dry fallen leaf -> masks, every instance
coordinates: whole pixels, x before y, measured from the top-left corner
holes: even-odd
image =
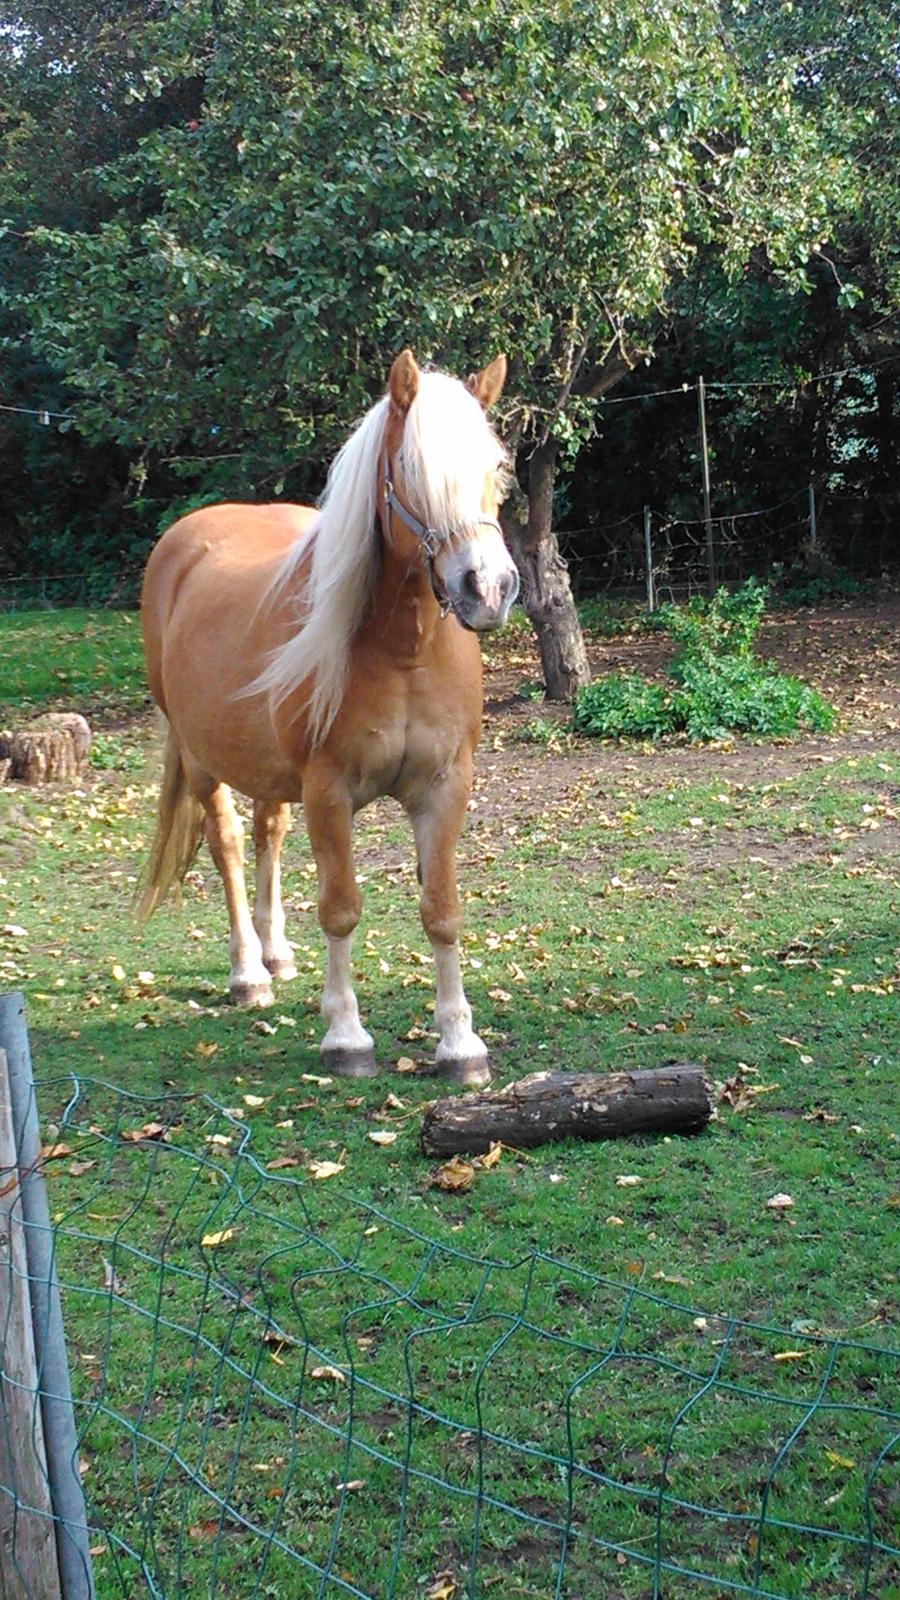
[[[425,1592],[425,1600],[452,1600],[457,1593],[458,1585],[454,1575],[449,1570],[438,1574]]]
[[[787,1350],[776,1352],[773,1357],[774,1362],[792,1362],[805,1359],[808,1352],[801,1350]]]
[[[308,1161],[306,1169],[315,1180],[323,1180],[334,1176],[344,1170],[344,1163],[339,1161],[321,1160],[314,1160]]]
[[[291,1168],[297,1168],[302,1164],[300,1158],[295,1156],[280,1156],[266,1163],[266,1170],[270,1170],[274,1171]]]
[[[96,1160],[87,1160],[79,1161],[77,1160],[72,1162],[67,1170],[71,1176],[76,1177],[80,1176],[97,1165]]]
[[[321,1381],[329,1381],[337,1383],[345,1383],[346,1379],[345,1374],[335,1367],[331,1365],[322,1365],[312,1369],[310,1373],[310,1378]]]
[[[201,1523],[197,1523],[189,1527],[188,1532],[189,1538],[196,1541],[204,1540],[213,1538],[217,1533],[219,1525],[217,1521],[213,1520],[209,1520]]]
[[[261,1107],[266,1103],[265,1098],[257,1095],[248,1093],[242,1096],[244,1104],[250,1108],[257,1108]]]
[[[228,1241],[234,1236],[234,1228],[226,1228],[226,1229],[204,1235],[201,1239],[201,1246],[205,1248],[215,1248]]]
[[[212,1057],[217,1051],[219,1047],[217,1043],[200,1041],[194,1047],[194,1053],[199,1056],[207,1059]]]
[[[393,1144],[399,1136],[396,1131],[380,1130],[376,1130],[367,1132],[367,1138],[376,1145],[383,1146],[387,1146]]]
[[[365,1485],[365,1480],[359,1479],[346,1480],[348,1481],[339,1482],[336,1486],[337,1492],[355,1492],[361,1490]]]
[[[616,1179],[616,1186],[622,1188],[635,1187],[641,1184],[642,1178],[636,1175],[619,1175]]]
[[[396,1064],[395,1070],[399,1073],[406,1074],[415,1072],[416,1068],[416,1061],[407,1057],[401,1057]]]
[[[73,1153],[71,1147],[61,1142],[45,1144],[41,1148],[41,1159],[45,1162],[67,1156]]]
[[[133,1130],[123,1130],[120,1135],[121,1139],[128,1142],[139,1142],[144,1140],[155,1141],[163,1141],[167,1139],[169,1130],[165,1124],[154,1122],[148,1122],[139,1129]]]
[[[474,1166],[455,1155],[449,1161],[436,1170],[432,1177],[432,1185],[448,1192],[464,1192],[470,1188],[474,1178]]]
[[[485,1171],[490,1170],[500,1162],[503,1151],[503,1147],[502,1143],[496,1141],[491,1143],[488,1151],[476,1159],[476,1164],[478,1168]]]

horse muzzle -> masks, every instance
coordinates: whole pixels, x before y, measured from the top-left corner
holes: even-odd
[[[494,543],[494,539],[480,539],[455,554],[438,576],[451,609],[462,625],[480,634],[503,626],[519,591],[519,576],[500,537]]]

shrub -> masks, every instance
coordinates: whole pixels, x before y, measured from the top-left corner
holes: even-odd
[[[752,646],[765,607],[766,587],[751,579],[735,592],[720,589],[711,601],[695,600],[683,607],[667,606],[659,613],[660,624],[678,645],[668,670],[675,687],[669,689],[649,683],[636,675],[609,675],[577,692],[571,720],[577,732],[603,737],[656,739],[668,732],[684,732],[693,741],[707,740],[738,732],[772,737],[804,728],[813,731],[829,729],[835,714],[815,690],[755,657]]]
[[[770,737],[790,733],[801,727],[814,732],[829,729],[835,714],[816,691],[792,676],[783,675],[756,658],[724,655],[713,662],[687,660],[680,663],[678,687],[673,696],[673,724],[695,741],[720,738],[736,731]]]
[[[817,551],[814,557],[809,554],[799,557],[789,566],[778,563],[771,569],[770,578],[776,604],[784,608],[807,606],[813,607],[827,600],[851,599],[872,594],[873,586],[870,581],[857,579],[823,553]]]
[[[733,592],[721,587],[710,601],[698,597],[682,607],[671,605],[661,608],[659,615],[660,624],[679,646],[669,670],[678,680],[682,663],[701,661],[711,664],[723,658],[748,658],[752,656],[752,644],[762,619],[768,590],[753,577]]]
[[[671,698],[663,688],[649,683],[637,675],[608,675],[578,690],[573,707],[572,720],[576,731],[600,737],[615,737],[658,738],[673,727]]]

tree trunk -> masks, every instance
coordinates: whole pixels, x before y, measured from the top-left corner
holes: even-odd
[[[570,585],[567,567],[560,553],[552,523],[552,506],[558,448],[552,439],[538,446],[529,461],[529,490],[527,498],[515,486],[506,503],[503,516],[504,533],[521,577],[523,605],[537,636],[548,699],[570,701],[578,688],[590,681],[590,668]]]
[[[682,1063],[663,1068],[606,1074],[539,1072],[511,1083],[500,1091],[469,1094],[436,1102],[424,1114],[421,1136],[424,1154],[484,1153],[496,1141],[519,1149],[569,1137],[594,1140],[651,1132],[698,1133],[708,1122],[712,1113],[709,1086],[701,1067]]]

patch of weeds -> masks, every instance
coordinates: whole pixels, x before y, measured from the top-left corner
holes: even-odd
[[[592,634],[606,638],[648,628],[651,624],[651,618],[638,601],[608,596],[590,596],[578,602],[577,608],[579,620],[583,629]]]
[[[119,734],[101,734],[94,736],[89,755],[89,764],[98,770],[107,771],[136,772],[141,771],[145,763],[144,751],[134,741]]]
[[[564,730],[558,722],[542,717],[535,717],[528,720],[517,733],[518,740],[524,743],[544,746],[549,748],[561,746]]]
[[[775,604],[784,608],[816,606],[828,601],[858,598],[872,594],[872,584],[854,577],[826,555],[816,552],[799,557],[789,565],[777,562],[770,570],[769,579]]]
[[[693,742],[719,739],[735,731],[773,737],[804,729],[823,732],[834,724],[834,712],[815,689],[759,660],[753,652],[753,641],[762,618],[767,590],[752,578],[734,593],[721,588],[709,603],[698,598],[684,606],[665,606],[658,614],[658,624],[676,641],[677,649],[668,671],[675,688],[651,684],[637,675],[607,676],[578,691],[571,718],[576,731],[599,737],[657,739],[668,733],[685,733]]]
[[[528,678],[520,681],[517,686],[516,693],[521,698],[533,702],[539,702],[543,700],[545,693],[545,686],[541,680]]]
[[[613,674],[597,680],[578,692],[573,709],[572,723],[577,732],[600,737],[626,737],[656,739],[673,729],[671,695],[662,687],[648,682],[634,674]]]

